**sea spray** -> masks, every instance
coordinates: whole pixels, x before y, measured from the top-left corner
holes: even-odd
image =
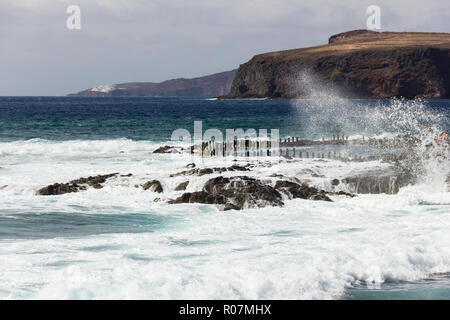
[[[421,141],[417,144],[404,144],[402,152],[403,158],[400,164],[405,169],[427,183],[434,183],[438,180],[442,187],[449,174],[449,146],[439,145],[433,140],[448,126],[448,115],[444,112],[431,107],[429,102],[423,99],[417,99],[411,100],[396,98],[389,100],[376,100],[372,102],[342,98],[339,87],[326,84],[322,81],[321,77],[311,70],[303,70],[298,74],[296,86],[308,99],[293,100],[292,105],[297,114],[298,121],[303,123],[307,131],[315,133],[316,138],[345,135],[360,138],[374,138],[417,137]]]
[[[423,99],[410,100],[399,98],[387,100],[354,100],[342,97],[341,93],[342,89],[336,85],[325,83],[319,75],[311,70],[302,70],[294,81],[295,85],[306,99],[292,100],[292,105],[298,116],[302,121],[307,120],[311,131],[317,134],[334,133],[377,135],[385,133],[417,135],[430,124],[435,128],[444,128],[449,118],[440,112],[432,109],[427,101]]]

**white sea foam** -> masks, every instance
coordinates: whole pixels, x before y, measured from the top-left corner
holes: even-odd
[[[425,183],[403,188],[398,195],[361,195],[357,198],[333,197],[334,202],[299,200],[286,201],[285,208],[248,209],[241,212],[222,212],[212,205],[170,205],[152,200],[157,197],[167,200],[182,194],[173,190],[177,184],[188,179],[182,176],[170,179],[169,174],[181,171],[193,158],[189,155],[160,155],[151,153],[159,144],[119,139],[106,141],[74,141],[56,142],[37,140],[0,143],[0,186],[8,185],[0,191],[0,211],[2,215],[18,217],[28,213],[44,215],[58,212],[68,216],[79,214],[113,214],[117,215],[140,214],[163,218],[150,233],[134,233],[96,234],[63,238],[64,232],[60,232],[59,238],[26,240],[22,239],[0,240],[0,298],[10,299],[23,298],[163,298],[297,299],[340,298],[348,286],[363,283],[378,285],[387,281],[413,281],[422,279],[432,274],[450,271],[450,201],[443,182],[433,185]],[[325,188],[329,187],[330,179],[387,165],[378,161],[347,163],[338,161],[304,160],[297,162],[278,162],[269,167],[262,167],[244,174],[259,177],[270,177],[273,173],[303,177],[311,183]],[[109,180],[103,189],[49,197],[40,197],[33,194],[38,188],[54,182],[65,182],[75,178],[112,172],[133,173],[133,177],[119,177]],[[165,190],[163,194],[155,194],[133,186],[152,179],[160,179]],[[198,166],[226,166],[232,164],[232,160],[204,159]],[[199,190],[210,175],[192,179],[187,191]]]

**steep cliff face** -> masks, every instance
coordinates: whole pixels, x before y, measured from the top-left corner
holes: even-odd
[[[417,97],[430,98],[450,98],[450,33],[415,33],[379,32],[363,30],[356,30],[331,36],[328,44],[314,47],[261,54],[254,57],[246,63],[240,66],[233,82],[230,93],[223,98],[292,98],[313,96],[318,90],[337,91],[342,97],[359,98],[387,98],[398,97],[413,98]]]
[[[213,97],[228,94],[230,90],[233,79],[237,71],[235,70],[210,75],[191,79],[182,78],[170,80],[159,83],[143,82],[137,82],[108,85],[103,85],[82,91],[76,94],[72,94],[68,96],[77,96],[92,97],[105,96],[109,97],[116,96],[198,96]]]

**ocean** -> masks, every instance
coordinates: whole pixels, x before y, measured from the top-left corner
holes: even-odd
[[[233,158],[196,158],[190,154],[153,154],[154,150],[165,145],[190,146],[188,142],[170,141],[173,130],[184,129],[194,134],[194,121],[202,121],[203,129],[278,129],[280,138],[296,137],[314,140],[328,139],[333,135],[345,135],[350,139],[389,138],[398,135],[425,136],[428,123],[437,133],[450,126],[450,100],[348,100],[327,94],[310,100],[219,100],[200,98],[83,98],[61,97],[0,97],[0,299],[450,299],[450,196],[445,182],[448,172],[449,158],[423,159],[425,170],[416,184],[402,187],[397,194],[359,194],[356,198],[334,196],[331,202],[286,198],[284,207],[247,208],[243,210],[222,211],[219,206],[204,204],[169,204],[165,201],[183,194],[174,188],[187,177],[169,177],[194,161],[198,167],[223,167],[236,163]],[[363,172],[387,166],[382,160],[348,162],[332,159],[301,159],[297,162],[271,157],[262,160],[269,165],[254,168],[248,175],[269,178],[278,174],[307,180],[310,184],[324,189],[331,188],[330,181],[355,172]],[[107,181],[103,188],[52,196],[38,196],[35,191],[47,185],[95,175],[117,172],[121,175]],[[330,150],[349,155],[370,155],[377,151],[370,148],[337,146]],[[152,179],[160,180],[164,190],[161,194],[144,190],[139,186]],[[190,178],[187,191],[197,191],[212,176]],[[257,160],[237,158],[238,164]]]

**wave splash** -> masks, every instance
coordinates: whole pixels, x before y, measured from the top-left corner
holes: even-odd
[[[449,110],[444,109],[438,110],[430,106],[428,101],[422,99],[408,100],[404,99],[376,100],[370,103],[342,98],[339,93],[339,88],[330,88],[322,82],[319,76],[308,70],[300,73],[297,80],[297,85],[310,98],[305,100],[294,100],[292,104],[299,120],[307,127],[306,131],[316,133],[317,138],[328,137],[333,134],[350,136],[350,138],[373,138],[416,137],[420,142],[414,145],[405,145],[402,151],[405,156],[402,164],[419,177],[419,181],[425,183],[438,182],[441,187],[445,186],[449,178],[449,156],[450,148],[446,145],[436,143],[434,138],[447,129],[450,123]]]

